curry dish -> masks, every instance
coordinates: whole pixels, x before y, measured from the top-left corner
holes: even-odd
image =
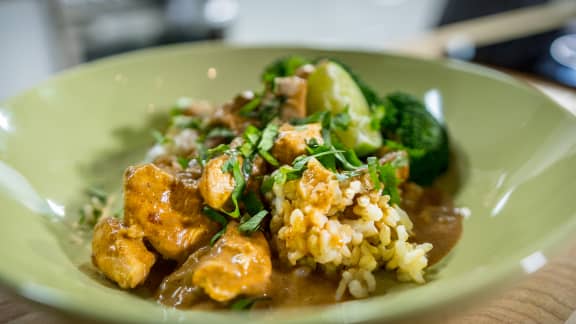
[[[180,308],[238,309],[288,307],[331,303],[368,297],[377,290],[378,278],[385,272],[404,282],[425,283],[427,269],[445,257],[459,240],[462,230],[462,216],[449,197],[432,185],[448,168],[449,152],[448,134],[442,122],[436,119],[416,96],[400,92],[380,96],[340,62],[324,58],[312,60],[293,56],[280,59],[267,66],[262,76],[262,90],[239,93],[232,101],[219,106],[212,106],[201,101],[182,100],[171,111],[171,124],[165,132],[154,132],[157,143],[148,153],[148,162],[126,168],[123,182],[123,215],[116,217],[101,216],[95,224],[92,242],[92,263],[103,275],[123,289],[151,291],[159,303]]]

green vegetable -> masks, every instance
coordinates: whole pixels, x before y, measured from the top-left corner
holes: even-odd
[[[213,246],[224,234],[226,230],[227,225],[224,225],[221,230],[216,233],[211,239],[210,242],[210,246]]]
[[[279,112],[280,108],[285,101],[285,97],[275,96],[268,96],[264,98],[260,95],[258,95],[239,110],[239,114],[244,117],[253,118],[259,120],[261,125],[266,125],[275,118],[279,116]]]
[[[214,127],[207,132],[206,137],[206,138],[210,138],[221,137],[229,139],[235,137],[235,133],[233,131],[226,127]]]
[[[177,161],[178,163],[182,168],[183,169],[187,169],[191,160],[191,159],[183,157],[177,157]]]
[[[257,108],[261,103],[262,99],[260,95],[256,95],[253,99],[240,108],[239,113],[239,114],[243,116],[247,116]]]
[[[238,311],[250,309],[254,304],[256,302],[260,300],[265,300],[269,298],[265,297],[260,297],[252,298],[247,297],[243,298],[239,298],[234,301],[230,306],[230,309],[233,310]]]
[[[273,147],[275,139],[278,134],[278,125],[271,123],[266,126],[262,132],[262,135],[258,144],[257,147],[259,154],[269,163],[273,166],[278,166],[279,163],[268,151]]]
[[[225,215],[224,215],[217,211],[207,206],[204,206],[202,210],[203,214],[208,217],[222,226],[221,230],[216,233],[211,239],[210,241],[210,245],[213,246],[220,237],[225,233],[228,222],[228,220]]]
[[[238,228],[239,232],[245,235],[250,235],[255,232],[259,229],[264,219],[268,214],[268,211],[264,210],[261,210],[261,211],[257,213],[251,217],[246,221],[240,224]]]
[[[236,218],[240,217],[239,199],[242,194],[246,184],[245,178],[243,173],[241,169],[241,164],[236,154],[232,154],[229,158],[222,166],[222,172],[231,172],[235,183],[235,186],[232,192],[231,197],[234,206],[234,210],[230,211],[222,211],[231,217]]]
[[[269,88],[273,88],[273,83],[275,78],[289,76],[294,75],[297,69],[302,66],[311,62],[303,57],[297,56],[289,56],[287,57],[281,58],[268,65],[265,69],[262,75],[262,80]]]
[[[214,221],[218,223],[223,226],[227,225],[228,221],[226,217],[226,216],[215,210],[207,206],[204,206],[202,210],[203,214],[205,215]]]
[[[217,146],[206,150],[205,159],[206,160],[208,160],[212,158],[229,150],[230,148],[231,147],[227,144],[220,144]]]
[[[155,140],[157,145],[162,145],[166,144],[170,142],[170,139],[164,136],[164,134],[159,131],[154,129],[151,133],[152,136]]]
[[[198,117],[182,115],[177,115],[172,117],[171,121],[171,125],[178,128],[183,129],[187,128],[194,129],[200,129],[202,125],[202,120]]]
[[[448,168],[449,160],[449,143],[446,128],[428,111],[423,103],[415,97],[405,93],[397,92],[389,95],[385,98],[387,116],[382,122],[382,130],[385,137],[393,141],[386,141],[386,146],[392,149],[405,149],[408,153],[410,160],[410,180],[422,185],[429,185]]]
[[[371,112],[367,101],[363,93],[354,80],[346,70],[336,63],[331,61],[322,61],[318,63],[315,71],[308,78],[308,86],[307,105],[309,112],[313,113],[327,110],[334,116],[347,112],[349,122],[346,129],[334,129],[334,132],[342,143],[347,147],[355,150],[357,154],[363,156],[373,152],[381,146],[382,142],[382,138],[379,132],[373,129],[371,125]]]
[[[384,188],[382,193],[385,195],[389,195],[391,204],[400,204],[400,196],[398,188],[398,179],[396,175],[396,169],[391,163],[387,163],[378,167],[379,177],[380,182],[384,184]]]
[[[247,211],[249,215],[254,215],[264,209],[264,205],[259,196],[256,192],[252,191],[248,191],[244,197],[244,203],[246,210]]]
[[[375,189],[380,189],[381,185],[380,179],[378,174],[379,170],[378,167],[379,167],[377,158],[375,157],[368,157],[367,161],[368,163],[368,169],[371,180],[374,185]]]

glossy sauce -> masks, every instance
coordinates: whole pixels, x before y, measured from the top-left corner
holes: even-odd
[[[403,207],[409,214],[414,224],[414,242],[431,242],[434,247],[428,256],[430,265],[434,264],[447,255],[458,241],[462,232],[462,218],[454,207],[451,199],[439,190],[435,189],[424,189],[415,185],[408,184],[403,189]],[[271,285],[265,297],[255,303],[253,307],[258,309],[279,308],[287,308],[336,303],[335,292],[338,285],[338,280],[302,267],[293,269],[286,269],[277,264],[273,264]],[[205,297],[197,301],[193,306],[176,303],[167,303],[164,299],[163,304],[180,308],[209,309],[228,309],[227,305],[219,304]],[[147,291],[158,290],[159,280],[153,280]],[[166,274],[166,270],[174,265],[163,267],[162,276]],[[171,287],[175,290],[179,287]]]

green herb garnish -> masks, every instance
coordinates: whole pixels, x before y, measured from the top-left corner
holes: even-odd
[[[221,230],[216,233],[211,239],[210,242],[210,246],[213,246],[224,234],[226,230],[227,225],[224,225]]]
[[[203,214],[208,217],[222,226],[221,230],[216,233],[211,239],[210,241],[210,245],[213,246],[218,239],[225,233],[228,222],[228,220],[225,215],[224,215],[217,211],[207,206],[205,206],[202,210]]]
[[[184,170],[187,169],[191,160],[190,158],[181,157],[177,157],[177,161],[178,163]]]
[[[269,212],[265,210],[261,210],[261,211],[257,213],[246,221],[240,224],[238,228],[239,232],[245,235],[249,235],[257,231],[260,227],[261,226],[262,222]]]
[[[247,211],[249,215],[254,215],[264,209],[264,205],[259,196],[256,192],[252,191],[248,191],[244,197],[244,203],[246,210]]]
[[[218,223],[223,226],[227,225],[228,221],[226,217],[226,216],[215,210],[207,206],[204,206],[202,210],[203,214],[205,215],[214,221]]]
[[[166,144],[170,142],[170,139],[165,136],[164,134],[159,131],[154,129],[151,133],[152,136],[155,140],[157,145],[162,145]]]
[[[207,138],[215,138],[220,137],[230,139],[234,137],[235,137],[235,133],[233,131],[226,127],[214,127],[207,132],[206,137]]]
[[[256,302],[260,300],[264,300],[269,298],[262,297],[254,298],[244,297],[246,298],[239,298],[234,301],[230,306],[231,311],[232,310],[239,311],[246,310],[250,309],[254,304]]]
[[[242,194],[246,184],[245,178],[242,171],[241,167],[240,162],[236,154],[232,154],[226,162],[222,166],[222,172],[231,172],[235,183],[234,189],[231,195],[231,199],[234,206],[234,210],[230,212],[224,211],[224,212],[231,217],[236,218],[240,217],[240,212],[238,200]]]
[[[254,98],[240,108],[239,113],[242,116],[249,117],[254,110],[260,105],[262,101],[262,97],[260,95],[256,94]]]
[[[379,164],[377,158],[373,156],[367,158],[368,166],[368,171],[372,182],[375,188],[376,189],[380,189],[381,185],[379,176],[378,175],[379,169]]]

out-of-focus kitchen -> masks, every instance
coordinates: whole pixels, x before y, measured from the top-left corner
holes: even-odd
[[[216,0],[4,0],[0,2],[0,74],[0,98],[6,98],[19,92],[60,71],[84,62],[128,51],[149,47],[186,42],[217,40],[239,44],[312,44],[335,48],[382,50],[400,50],[426,56],[446,55],[460,59],[478,61],[491,65],[537,74],[569,86],[576,87],[576,3],[570,0],[518,0],[496,1],[466,0],[318,0],[314,1]]]

